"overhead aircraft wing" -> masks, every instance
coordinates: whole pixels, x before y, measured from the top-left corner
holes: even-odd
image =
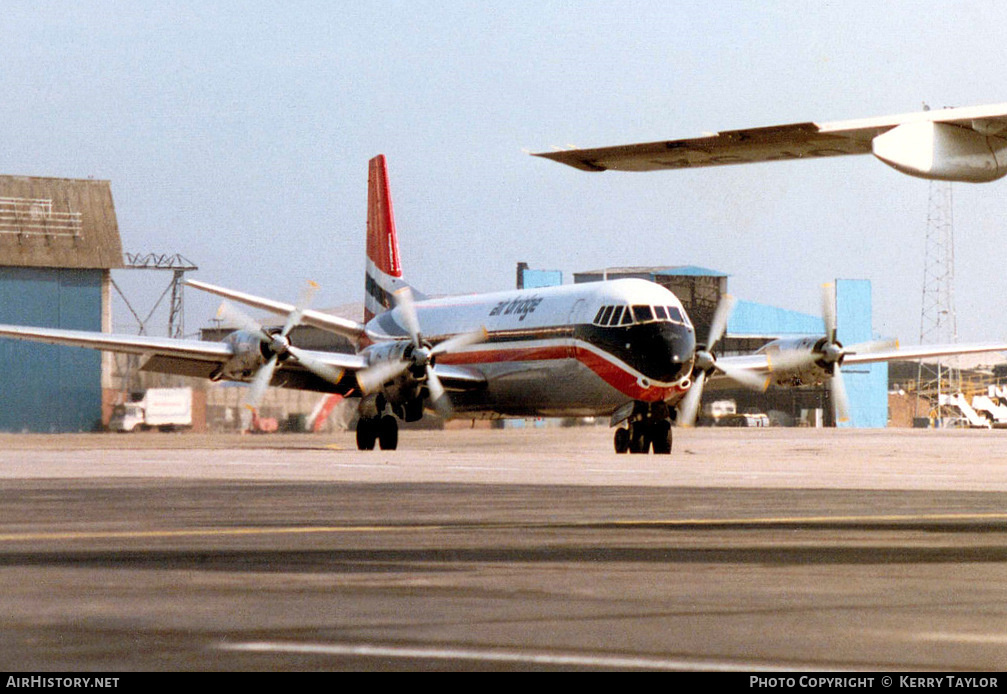
[[[186,284],[196,289],[218,295],[259,309],[286,316],[291,314],[296,309],[294,305],[265,298],[193,280],[186,280]],[[304,310],[300,322],[323,330],[344,336],[355,342],[364,335],[365,329],[363,324],[314,310]]]
[[[928,178],[977,182],[994,180],[1007,174],[1007,103],[995,105],[922,111],[915,113],[864,119],[821,123],[807,122],[725,131],[696,138],[661,141],[587,149],[573,149],[533,154],[586,171],[650,171],[826,157],[871,153],[903,173]]]

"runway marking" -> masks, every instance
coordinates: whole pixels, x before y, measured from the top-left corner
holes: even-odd
[[[140,531],[76,531],[41,533],[0,534],[0,542],[62,540],[101,539],[146,539],[186,537],[241,536],[279,534],[343,533],[358,532],[425,531],[440,529],[447,526],[428,525],[426,526],[350,526],[262,527],[203,529],[187,529]]]
[[[0,534],[0,542],[113,539],[141,539],[270,535],[415,532],[518,529],[537,530],[627,528],[678,528],[784,526],[847,524],[930,522],[1007,522],[1007,513],[981,513],[977,514],[940,514],[740,518],[715,518],[569,521],[545,522],[451,522],[447,523],[327,526],[264,526],[225,528],[101,531],[67,531],[12,533]]]
[[[966,633],[952,633],[932,632],[913,635],[914,639],[918,640],[983,644],[1003,644],[1007,643],[1007,634],[988,634]]]
[[[222,643],[215,648],[230,651],[261,653],[288,653],[337,656],[446,660],[463,660],[489,663],[502,662],[559,666],[563,667],[576,666],[621,669],[716,671],[722,672],[777,671],[785,668],[789,671],[801,670],[792,666],[771,665],[742,662],[727,662],[597,654],[593,655],[562,653],[541,653],[492,649],[389,646],[362,644],[332,644],[276,642]]]

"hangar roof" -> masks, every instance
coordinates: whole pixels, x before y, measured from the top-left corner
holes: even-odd
[[[122,248],[109,181],[86,179],[70,179],[0,175],[0,266],[111,269],[123,267]]]
[[[651,266],[629,267],[612,267],[575,273],[575,277],[586,276],[602,276],[606,274],[611,278],[630,275],[643,278],[658,276],[687,276],[710,277],[729,277],[726,273],[697,266],[686,265],[682,266]]]

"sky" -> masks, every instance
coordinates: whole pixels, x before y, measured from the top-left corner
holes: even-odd
[[[919,341],[929,183],[897,173],[870,156],[646,173],[586,173],[527,154],[559,147],[590,147],[698,136],[705,132],[808,121],[826,122],[918,111],[924,102],[935,108],[1007,102],[1001,28],[1007,24],[1007,4],[990,0],[868,1],[528,1],[176,2],[6,0],[0,20],[0,173],[110,180],[125,252],[180,253],[200,268],[189,277],[292,302],[309,279],[320,283],[315,308],[363,301],[367,160],[386,154],[405,277],[428,295],[511,289],[517,261],[565,274],[608,266],[699,265],[730,274],[729,289],[738,298],[818,314],[820,284],[836,278],[872,280],[875,332],[913,345]],[[1007,293],[1000,292],[1007,181],[954,185],[955,301],[959,339],[981,341],[1007,338]],[[142,315],[149,311],[169,280],[167,275],[120,270],[112,275]],[[210,324],[220,299],[186,290],[186,333]],[[122,305],[114,307],[116,331],[136,331]]]

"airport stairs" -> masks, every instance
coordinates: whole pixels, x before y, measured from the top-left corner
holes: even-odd
[[[989,419],[983,415],[979,414],[969,403],[965,395],[961,393],[957,393],[953,395],[940,394],[939,399],[939,403],[942,408],[949,407],[957,410],[970,428],[991,428],[991,423]]]
[[[977,395],[973,397],[972,406],[978,413],[983,414],[989,419],[994,428],[1007,428],[1007,406],[1004,406],[1002,397],[1007,394],[1002,392],[1004,390],[994,386],[989,386],[988,395]]]

